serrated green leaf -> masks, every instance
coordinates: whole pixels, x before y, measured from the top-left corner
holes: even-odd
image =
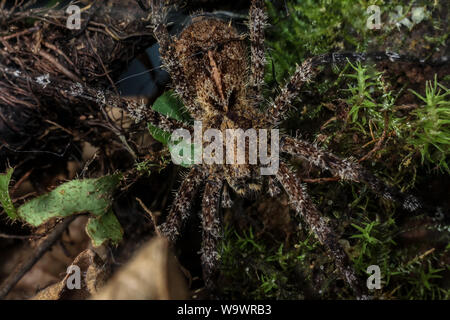
[[[149,123],[148,124],[148,129],[153,138],[158,141],[164,144],[164,145],[168,145],[170,141],[171,135],[170,133],[159,128]]]
[[[172,152],[172,146],[170,142],[171,140],[171,134],[168,132],[156,127],[149,123],[148,126],[149,131],[151,135],[152,135],[154,139],[168,146],[169,150]],[[189,167],[193,164],[193,161],[194,160],[180,163],[181,166],[185,167]],[[193,144],[191,148],[193,151],[194,149]],[[184,142],[179,142],[182,143]]]
[[[178,121],[187,122],[192,121],[182,102],[174,93],[171,89],[163,94],[156,100],[152,106],[152,110],[156,111],[169,118],[172,118]],[[149,123],[148,126],[151,135],[158,141],[168,146],[170,139],[171,133],[165,131]]]
[[[17,217],[23,220],[33,226],[38,226],[53,218],[60,218],[70,216],[76,214],[87,212],[95,216],[90,218],[86,227],[87,232],[95,246],[99,246],[107,240],[111,240],[114,243],[118,243],[122,237],[122,230],[118,221],[111,210],[113,193],[118,186],[121,179],[121,174],[116,174],[94,179],[75,180],[65,183],[48,193],[33,199],[21,206],[17,210]]]
[[[17,217],[17,212],[15,207],[14,206],[9,194],[9,184],[14,170],[15,169],[11,168],[4,174],[0,174],[0,202],[4,210],[8,216],[12,219],[16,219]]]
[[[121,240],[123,235],[123,231],[119,222],[111,209],[105,214],[96,218],[90,218],[86,226],[86,231],[89,236],[92,240],[93,245],[97,247],[101,245],[108,240],[110,240],[112,244],[118,244]]]
[[[58,218],[67,217],[75,214],[87,212],[95,216],[90,218],[86,227],[86,231],[92,240],[94,246],[98,246],[109,240],[116,245],[122,238],[123,232],[119,222],[111,209],[113,199],[112,198],[113,193],[118,186],[121,179],[121,174],[110,175],[95,179],[74,180],[63,184],[52,191],[48,193],[33,199],[16,209],[11,201],[8,190],[9,183],[14,169],[9,169],[6,174],[0,174],[0,201],[6,213],[13,219],[20,219],[28,223],[33,226],[38,226],[46,222],[52,218]]]
[[[179,121],[185,121],[190,119],[190,118],[183,104],[180,99],[176,96],[172,90],[168,90],[163,94],[156,100],[152,106],[152,109],[162,114],[167,117],[172,118]]]
[[[18,208],[18,216],[20,218],[33,226],[38,226],[52,218],[59,217],[66,217],[74,214],[88,212],[96,216],[102,216],[108,212],[112,203],[112,194],[118,185],[120,179],[120,175],[112,175],[94,179],[74,180],[63,184],[47,194],[42,195],[31,200]]]
[[[156,100],[152,107],[156,111],[162,114],[167,117],[186,122],[191,120],[182,102],[175,95],[172,91],[167,91]],[[158,141],[168,146],[170,151],[172,149],[170,144],[171,138],[171,133],[163,130],[149,123],[148,124],[148,129],[153,138]],[[184,167],[189,167],[193,164],[193,160],[190,160],[179,164]],[[191,150],[192,154],[194,151],[194,147],[192,144]]]
[[[177,143],[173,144],[171,141],[168,145],[169,151],[172,153],[176,153],[175,146],[179,147],[179,152],[180,152],[179,156],[183,157],[183,151],[185,150],[189,150],[189,155],[186,155],[183,160],[179,165],[180,165],[187,168],[195,164],[195,155],[200,152],[201,152],[200,148],[196,148],[196,146],[194,143],[190,143],[190,144],[184,140],[182,140]]]

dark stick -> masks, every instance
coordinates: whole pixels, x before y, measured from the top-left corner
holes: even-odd
[[[35,236],[29,235],[12,235],[1,233],[0,234],[0,238],[9,239],[29,239],[34,237]]]
[[[53,245],[60,237],[73,220],[77,217],[73,216],[68,218],[67,218],[57,225],[54,229],[33,253],[31,257],[25,262],[20,264],[16,269],[16,271],[9,275],[5,281],[1,284],[0,289],[0,299],[4,299],[11,290],[20,280],[39,260],[43,256],[46,251],[50,249]]]

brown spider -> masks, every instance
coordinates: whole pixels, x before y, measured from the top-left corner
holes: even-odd
[[[210,15],[198,15],[193,17],[191,22],[175,39],[170,36],[166,26],[166,14],[168,9],[163,0],[148,0],[155,36],[159,43],[161,56],[164,62],[164,68],[170,73],[174,88],[195,120],[203,122],[203,132],[211,128],[218,129],[223,132],[229,129],[275,129],[281,121],[304,84],[312,80],[317,73],[316,66],[349,60],[365,60],[369,57],[376,60],[401,58],[388,53],[360,54],[327,54],[308,59],[299,66],[274,100],[266,103],[262,96],[265,60],[264,30],[267,20],[264,8],[264,0],[252,0],[248,22],[251,48],[249,57],[245,34],[241,34],[229,23]],[[177,240],[183,226],[190,215],[192,204],[199,193],[203,190],[201,219],[203,234],[201,259],[206,287],[212,290],[219,263],[218,243],[221,237],[220,207],[231,207],[231,201],[228,193],[230,188],[241,196],[246,197],[267,187],[272,197],[284,190],[289,197],[292,208],[304,220],[334,261],[337,269],[358,298],[366,298],[364,286],[357,277],[343,248],[339,243],[339,238],[316,208],[299,176],[289,168],[286,162],[281,161],[277,173],[272,176],[261,176],[259,164],[207,164],[193,165],[183,181],[164,224],[158,227],[159,231],[173,243]],[[144,120],[168,132],[180,128],[189,128],[188,124],[166,117],[146,106],[143,102],[121,97],[108,90],[92,88],[81,83],[60,79],[46,74],[33,77],[22,71],[0,64],[1,73],[16,79],[25,86],[31,85],[40,89],[51,90],[68,97],[78,97],[95,103],[101,107],[108,106],[128,109],[135,120]],[[352,159],[342,159],[303,140],[284,135],[279,142],[279,151],[283,154],[301,158],[343,180],[365,183],[379,196],[397,202],[405,209],[412,212],[428,208],[413,196],[404,194],[394,188],[388,186]]]
[[[273,129],[282,120],[303,84],[311,80],[316,73],[315,65],[345,57],[337,55],[327,55],[307,60],[300,65],[277,97],[276,97],[263,112],[261,106],[264,102],[261,91],[264,83],[265,50],[264,43],[264,31],[267,21],[263,0],[252,0],[248,23],[251,48],[249,60],[244,35],[238,33],[230,23],[211,16],[199,15],[193,17],[191,23],[175,38],[170,37],[165,20],[168,9],[163,0],[149,0],[155,36],[160,46],[160,52],[165,68],[170,74],[175,91],[181,98],[194,119],[203,121],[203,129],[216,128],[222,131],[238,128]],[[220,208],[230,206],[228,186],[243,197],[261,189],[266,178],[270,195],[275,197],[280,191],[279,184],[289,196],[291,206],[306,222],[335,262],[336,267],[358,298],[365,298],[364,290],[335,234],[309,197],[301,178],[295,172],[291,171],[286,163],[281,162],[277,173],[273,176],[260,176],[259,165],[231,164],[194,165],[182,182],[166,221],[159,228],[161,233],[173,243],[177,240],[183,225],[189,217],[192,204],[200,190],[204,187],[201,216],[203,235],[201,258],[206,288],[213,288],[213,279],[219,264],[218,243],[221,237]],[[282,136],[280,140],[280,152],[304,159],[344,180],[366,183],[377,195],[399,202],[404,208],[413,212],[422,206],[415,197],[403,194],[385,184],[354,161],[340,158],[309,143],[289,136]],[[153,113],[150,117],[153,124],[173,131],[182,124],[175,121],[155,117]],[[365,59],[364,55],[352,55],[353,59]]]

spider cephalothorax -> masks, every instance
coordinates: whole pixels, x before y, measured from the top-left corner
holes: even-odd
[[[227,129],[240,129],[244,131],[251,128],[258,129],[268,127],[268,122],[263,113],[258,112],[248,88],[249,78],[249,70],[248,54],[245,42],[245,36],[239,34],[231,23],[209,16],[196,16],[174,41],[175,50],[187,84],[187,89],[194,97],[199,112],[193,116],[202,121],[202,133],[209,129],[214,128],[222,131],[225,138]],[[210,169],[211,173],[223,170],[223,175],[233,190],[242,195],[247,195],[261,189],[262,183],[258,165],[249,164],[227,164],[219,167],[211,165]],[[226,151],[237,154],[237,144],[234,149]],[[246,141],[247,150],[250,141]],[[225,141],[223,143],[225,150]]]
[[[167,31],[165,18],[167,9],[161,0],[149,0],[155,36],[158,40],[165,69],[170,73],[173,87],[194,119],[202,124],[202,134],[213,127],[223,133],[228,129],[257,130],[274,130],[286,113],[304,83],[310,81],[316,73],[315,65],[344,59],[364,60],[366,55],[327,55],[307,60],[300,65],[277,97],[264,108],[262,94],[265,61],[264,30],[267,21],[263,0],[252,0],[249,17],[250,58],[246,45],[246,36],[240,34],[228,22],[209,16],[198,16],[176,37],[172,38]],[[181,185],[165,223],[159,227],[160,232],[172,242],[176,241],[183,225],[189,216],[193,202],[198,193],[203,190],[202,211],[201,215],[203,234],[201,257],[206,287],[213,288],[213,276],[218,267],[219,257],[216,247],[221,236],[220,207],[230,205],[227,186],[231,187],[238,195],[245,196],[262,189],[263,176],[260,171],[260,165],[247,162],[243,164],[216,164],[198,163],[193,166]],[[309,197],[300,177],[280,159],[279,168],[268,177],[269,192],[272,196],[280,192],[279,184],[289,197],[291,206],[308,225],[334,260],[337,269],[359,298],[364,298],[364,287],[359,281],[337,236],[326,220],[322,217]],[[387,199],[397,201],[410,211],[416,211],[421,205],[415,197],[406,195],[386,185],[357,163],[349,159],[342,159],[307,142],[288,136],[283,136],[279,139],[279,152],[301,158],[344,180],[365,183],[377,194]],[[165,119],[162,123],[150,110],[150,122],[161,127],[174,129],[183,124]],[[233,146],[225,152],[235,154],[238,148]],[[271,147],[269,152],[276,153],[278,149]],[[244,144],[250,152],[249,143],[245,140]],[[262,141],[259,135],[257,142]]]
[[[193,92],[197,98],[197,103],[203,112],[200,116],[204,119],[208,118],[221,117],[228,115],[235,119],[242,117],[242,110],[246,110],[245,92],[248,64],[246,60],[247,55],[243,37],[239,35],[231,25],[221,20],[210,17],[197,16],[183,31],[175,42],[175,49],[187,81],[189,85],[189,90]]]

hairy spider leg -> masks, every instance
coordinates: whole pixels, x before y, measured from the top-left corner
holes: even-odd
[[[249,87],[250,89],[250,94],[254,100],[256,105],[258,106],[263,102],[262,90],[264,83],[264,74],[266,61],[265,52],[265,39],[264,30],[267,24],[268,19],[265,10],[264,0],[252,0],[252,1],[249,13],[249,19],[248,26],[250,35],[251,51],[251,63]]]
[[[218,251],[218,245],[222,235],[221,221],[219,215],[220,206],[223,183],[223,177],[218,177],[210,176],[206,184],[202,202],[202,211],[201,215],[202,227],[202,236],[203,238],[201,252],[201,260],[205,285],[209,291],[213,291],[214,287],[214,279],[217,274],[220,258]]]
[[[310,198],[307,193],[306,186],[302,185],[301,180],[288,168],[286,164],[281,163],[277,176],[278,180],[282,185],[289,197],[291,206],[308,225],[320,242],[327,249],[328,253],[333,259],[339,271],[355,293],[358,299],[368,299],[364,292],[364,288],[358,279],[346,253],[339,242],[339,238],[319,212]]]
[[[344,180],[364,183],[378,195],[388,200],[397,202],[405,209],[411,212],[415,212],[424,207],[420,200],[415,196],[403,193],[395,187],[390,187],[356,162],[349,159],[342,159],[327,151],[320,149],[305,141],[286,136],[282,138],[281,146],[280,147],[281,151],[303,159],[316,166],[322,169],[330,171],[335,176],[337,176]]]
[[[151,17],[154,28],[153,30],[155,38],[156,38],[160,46],[160,52],[161,58],[164,64],[163,67],[169,74],[172,80],[172,84],[176,93],[181,97],[185,106],[194,118],[197,118],[201,116],[201,110],[195,102],[195,93],[191,91],[186,79],[171,37],[166,26],[166,20],[168,9],[165,5],[163,0],[151,0]]]
[[[195,200],[196,197],[205,181],[206,175],[204,170],[200,167],[194,166],[190,171],[181,184],[176,195],[174,202],[168,215],[165,222],[159,226],[160,233],[168,239],[171,244],[175,243],[185,222],[190,217],[192,204]]]

